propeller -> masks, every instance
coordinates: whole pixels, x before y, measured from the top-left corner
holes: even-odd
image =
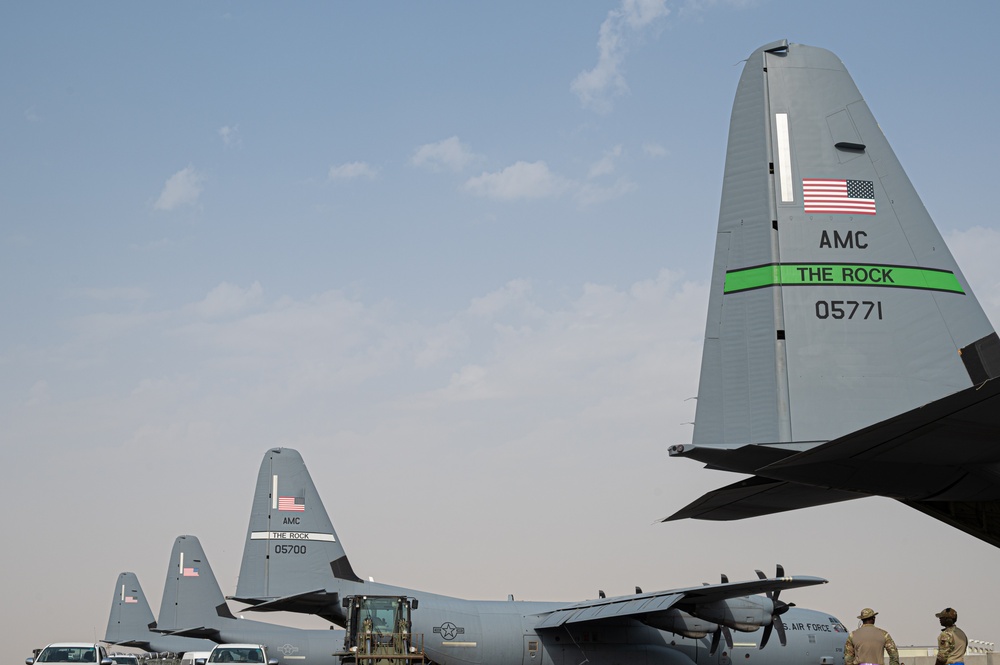
[[[773,606],[771,623],[767,624],[764,629],[759,649],[763,649],[769,640],[772,630],[776,631],[781,645],[786,646],[786,637],[783,623],[780,616],[786,612],[794,603],[789,604],[779,601],[780,589],[773,591],[769,591],[765,594],[768,599],[772,601]],[[780,578],[785,577],[785,572],[782,564],[777,564],[775,577]],[[766,575],[760,570],[755,570],[756,573],[760,579],[767,579]]]
[[[726,626],[719,624],[718,628],[713,632],[710,650],[710,656],[714,656],[718,649],[723,637],[728,647],[732,651],[733,645],[733,638],[730,629]],[[730,581],[725,573],[721,573],[721,583],[726,584]]]

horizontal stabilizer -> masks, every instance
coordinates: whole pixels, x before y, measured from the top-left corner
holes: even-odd
[[[719,446],[708,444],[682,444],[670,446],[668,452],[671,457],[684,457],[706,463],[706,468],[752,474],[756,469],[779,462],[800,452],[824,443],[823,441],[801,443],[768,445],[762,444],[753,444],[734,447]]]
[[[336,610],[339,605],[339,594],[321,589],[278,598],[270,599],[231,597],[229,599],[249,605],[248,610],[258,612],[289,612],[313,614],[332,621],[332,617],[337,616]]]
[[[995,546],[1000,548],[1000,501],[979,501],[975,502],[957,501],[902,501],[907,505],[928,515]]]
[[[154,632],[159,632],[165,635],[170,636],[205,639],[218,643],[222,642],[220,631],[214,628],[201,626],[203,627],[199,627],[175,630],[158,630],[154,629]]]
[[[772,478],[912,500],[959,501],[1000,501],[1000,447],[996,443],[1000,430],[1000,380],[990,380],[979,386],[971,387],[757,470],[758,474]]]
[[[736,520],[782,512],[795,509],[829,504],[862,497],[867,495],[850,492],[810,486],[758,477],[753,477],[710,492],[661,521],[665,522],[689,518],[705,520],[722,521]]]
[[[155,651],[152,647],[151,642],[146,640],[137,640],[111,641],[105,640],[105,642],[117,646],[136,648],[145,651]]]

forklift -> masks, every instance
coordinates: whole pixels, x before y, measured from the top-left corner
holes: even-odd
[[[414,635],[411,631],[410,612],[418,608],[418,600],[400,596],[365,596],[344,597],[343,604],[347,615],[344,651],[335,655],[339,656],[342,665],[405,665],[428,662],[423,647],[423,635]]]

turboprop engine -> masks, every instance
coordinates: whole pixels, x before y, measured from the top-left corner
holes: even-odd
[[[714,622],[741,632],[752,632],[757,630],[761,627],[771,625],[775,607],[773,600],[764,597],[750,596],[697,605],[691,610],[691,614],[698,618]]]
[[[657,629],[670,632],[694,639],[702,638],[710,633],[714,633],[720,629],[718,624],[694,616],[675,607],[666,611],[646,616],[641,620],[645,624]]]
[[[745,632],[753,632],[763,625],[764,629],[759,648],[763,649],[770,637],[772,631],[776,631],[782,646],[786,645],[784,626],[780,618],[792,605],[779,600],[780,590],[766,592],[765,596],[748,596],[695,604],[687,609],[694,617],[718,624],[718,628],[713,633],[710,654],[714,656],[723,638],[729,648],[733,648],[733,641],[730,629]],[[776,567],[776,578],[784,577],[784,568],[779,563]],[[721,584],[729,583],[728,576],[721,574]],[[757,569],[756,573],[759,579],[766,579],[764,573]]]

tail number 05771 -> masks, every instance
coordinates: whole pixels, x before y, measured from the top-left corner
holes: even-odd
[[[883,319],[882,305],[881,301],[828,301],[820,300],[815,303],[815,313],[818,319],[879,319]]]

